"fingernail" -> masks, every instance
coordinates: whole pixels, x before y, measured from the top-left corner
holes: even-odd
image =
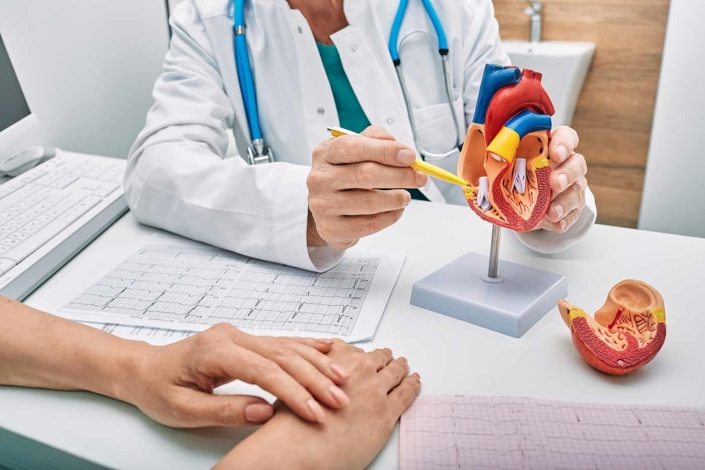
[[[413,376],[412,377],[418,382],[419,382],[421,377],[420,378],[420,374],[416,373],[415,373],[411,375]]]
[[[416,182],[417,186],[423,186],[425,185],[427,181],[427,177],[424,173],[416,171]]]
[[[270,419],[273,415],[273,408],[271,405],[261,404],[252,404],[245,407],[245,417],[248,422],[257,423],[261,423],[266,421]]]
[[[331,368],[334,373],[339,379],[343,380],[347,380],[350,376],[343,368],[336,364],[331,364]]]
[[[566,222],[565,220],[561,220],[560,223],[561,230],[565,230],[566,226]]]
[[[333,398],[340,406],[344,406],[351,402],[349,398],[338,386],[332,385],[329,387],[329,391]]]
[[[557,153],[559,158],[561,162],[564,161],[567,155],[567,150],[565,146],[563,145],[559,145],[557,148]]]
[[[400,164],[405,165],[410,165],[415,162],[416,156],[415,154],[412,150],[408,149],[404,149],[399,152],[398,156],[398,160]]]
[[[407,190],[405,198],[406,202],[405,201],[405,206],[408,206],[411,201],[411,195]]]
[[[320,344],[328,346],[332,344],[332,340],[324,339],[317,339],[316,341]]]
[[[309,399],[307,403],[309,408],[315,419],[319,423],[323,423],[325,419],[325,413],[322,407],[313,399]]]
[[[557,217],[559,220],[562,216],[564,212],[563,208],[560,204],[556,204],[554,207],[554,209],[557,215]]]
[[[565,189],[567,186],[567,179],[566,175],[562,174],[558,174],[557,178],[561,191],[565,190]]]

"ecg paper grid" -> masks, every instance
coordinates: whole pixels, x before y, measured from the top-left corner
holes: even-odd
[[[64,307],[71,311],[103,312],[150,319],[205,324],[228,322],[238,327],[263,330],[302,330],[332,334],[349,335],[355,325],[380,261],[374,258],[344,258],[338,266],[325,273],[315,273],[253,259],[215,248],[174,245],[146,245]]]
[[[701,409],[648,406],[629,406],[576,403],[523,398],[445,396],[419,398],[402,416],[400,436],[400,470],[429,469],[676,469],[705,468],[705,410]]]

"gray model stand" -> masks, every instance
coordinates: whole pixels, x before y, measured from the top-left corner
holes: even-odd
[[[489,260],[489,272],[485,273],[484,268],[488,262],[488,257],[470,252],[414,284],[410,304],[449,316],[513,337],[520,337],[547,313],[556,307],[558,300],[567,298],[567,280],[565,276],[506,261],[498,261],[500,234],[500,227],[493,225],[492,244]],[[498,270],[502,276],[498,276]]]

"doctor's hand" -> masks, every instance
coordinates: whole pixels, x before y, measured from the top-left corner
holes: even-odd
[[[415,151],[399,142],[382,127],[370,126],[360,136],[343,136],[325,140],[314,149],[312,157],[312,168],[307,181],[309,193],[309,219],[307,235],[308,247],[328,246],[338,249],[345,249],[355,245],[360,238],[377,232],[397,222],[411,199],[409,192],[399,188],[422,188],[428,180],[426,175],[409,167],[416,159]]]
[[[332,341],[297,338],[260,337],[247,334],[228,324],[220,324],[194,336],[170,345],[158,347],[146,345],[134,359],[118,398],[133,404],[150,417],[164,424],[175,427],[230,426],[254,426],[267,421],[273,416],[273,406],[262,398],[242,395],[214,395],[213,390],[218,386],[237,380],[257,385],[274,395],[306,421],[323,422],[328,414],[318,401],[332,409],[342,408],[350,402],[346,394],[337,386],[346,382],[350,375],[326,355],[332,347]]]
[[[587,166],[585,158],[580,154],[574,152],[579,142],[578,134],[572,129],[563,125],[553,131],[548,153],[551,162],[552,170],[548,181],[553,192],[553,199],[543,220],[536,228],[554,231],[560,233],[567,231],[578,219],[585,204],[585,193],[587,186],[586,174]]]

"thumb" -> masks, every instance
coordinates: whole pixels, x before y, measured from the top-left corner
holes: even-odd
[[[193,395],[189,399],[182,416],[184,427],[222,426],[233,427],[244,427],[262,424],[270,419],[273,415],[273,406],[260,397],[241,395],[214,395],[193,391]]]

